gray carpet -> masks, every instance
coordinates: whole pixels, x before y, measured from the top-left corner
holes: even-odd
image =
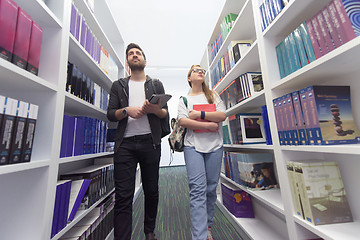
[[[191,240],[191,223],[189,209],[189,190],[185,166],[179,166],[175,167],[170,167],[160,168],[159,189],[160,194],[159,201],[159,205],[155,233],[159,240]],[[242,238],[227,218],[222,213],[216,205],[214,223],[212,227],[213,236],[215,240],[241,240]],[[143,219],[144,199],[142,191],[133,206],[133,229],[132,240],[141,240],[145,239],[143,231]]]

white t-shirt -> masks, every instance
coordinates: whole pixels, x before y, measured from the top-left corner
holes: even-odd
[[[136,135],[141,135],[151,133],[150,125],[148,119],[147,114],[138,119],[135,119],[129,116],[127,126],[124,134],[124,138],[129,137]],[[142,107],[145,101],[145,94],[144,85],[145,81],[134,81],[130,80],[129,83],[129,106],[134,107]]]
[[[184,140],[184,146],[194,146],[198,152],[207,153],[214,151],[223,146],[223,141],[222,124],[220,121],[219,126],[219,130],[216,132],[206,132],[196,133],[191,129],[187,129],[187,131]],[[208,104],[205,94],[201,94],[196,96],[186,96],[187,100],[188,107],[186,108],[182,98],[180,98],[178,108],[178,121],[182,118],[189,118],[189,110],[193,109],[193,104]],[[225,106],[223,102],[219,96],[215,95],[216,112],[217,111],[225,112],[226,110]]]

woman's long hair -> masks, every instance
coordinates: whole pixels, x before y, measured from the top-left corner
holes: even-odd
[[[202,89],[204,93],[209,104],[213,104],[215,100],[214,93],[214,91],[210,90],[208,86],[206,85],[205,80],[202,84]],[[189,78],[191,76],[192,70],[196,67],[203,68],[199,65],[192,65],[188,73],[187,77]],[[188,80],[188,84],[192,87],[190,80],[189,82]]]

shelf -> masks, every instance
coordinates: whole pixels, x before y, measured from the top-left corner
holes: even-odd
[[[232,28],[228,34],[216,56],[211,63],[209,68],[211,69],[215,67],[214,66],[218,61],[225,53],[228,49],[228,46],[232,40],[250,40],[255,41],[256,39],[255,27],[253,22],[252,21],[253,24],[243,24],[246,20],[247,19],[252,19],[254,18],[251,7],[252,9],[251,1],[248,0],[245,4],[243,8],[241,10]]]
[[[62,25],[58,18],[55,15],[44,2],[45,1],[39,0],[14,0],[14,3],[15,2],[30,15],[32,19],[42,27],[62,28]]]
[[[232,107],[226,110],[227,117],[240,112],[243,113],[252,113],[255,111],[259,113],[260,113],[260,109],[262,105],[266,105],[264,90],[261,91],[256,93],[252,96],[244,100]]]
[[[351,74],[359,70],[359,63],[353,59],[357,59],[360,54],[360,37],[357,37],[334,50],[293,73],[284,78],[277,82],[272,85],[272,90],[286,90],[288,89],[299,90],[304,87],[311,86],[309,85],[323,84],[331,80],[338,79],[342,79],[345,73]],[[340,80],[337,84],[344,84]]]
[[[103,121],[107,121],[106,111],[99,108],[81,99],[70,93],[66,92],[65,93],[65,114],[69,114],[75,116],[86,116],[98,119]]]
[[[50,163],[49,159],[48,161],[34,161],[22,163],[0,166],[0,176],[3,175],[11,173],[21,172],[24,171],[34,169],[46,167],[49,167]]]
[[[257,218],[237,218],[232,214],[217,200],[217,205],[221,211],[232,218],[241,228],[251,239],[272,239],[277,240],[286,239],[274,231],[274,228],[273,228],[264,222]]]
[[[21,68],[10,62],[0,58],[1,88],[0,92],[7,97],[6,92],[23,92],[27,91],[38,92],[47,91],[55,93],[57,87],[53,84]]]
[[[65,227],[52,238],[51,240],[56,240],[60,238],[70,229],[74,226],[83,218],[90,212],[100,203],[107,197],[113,193],[114,191],[115,190],[110,190],[109,193],[104,196],[90,207],[88,209],[84,210],[78,210],[76,214],[74,219],[69,223],[68,223],[66,227]]]
[[[112,82],[108,75],[103,71],[100,67],[84,48],[76,39],[70,32],[69,34],[69,61],[77,66],[81,72],[85,73],[89,78],[103,88],[108,92],[110,92]]]
[[[214,89],[215,90],[219,93],[220,92],[232,81],[236,78],[243,74],[247,72],[260,72],[260,66],[259,59],[258,46],[257,41],[255,41],[249,50],[235,65],[223,78],[217,85]]]
[[[354,240],[358,240],[359,238],[359,234],[360,222],[343,223],[335,224],[331,224],[315,226],[310,224],[304,220],[294,216],[294,221],[305,228],[321,237],[325,239],[339,239]]]
[[[59,164],[70,163],[68,162],[73,162],[81,160],[90,159],[101,157],[105,157],[109,156],[113,154],[113,152],[103,152],[101,153],[91,154],[87,154],[75,156],[62,158],[59,159]]]
[[[274,148],[274,146],[273,145],[259,144],[224,144],[224,145],[225,148],[229,148],[245,150],[271,150],[271,152]]]
[[[294,30],[304,21],[312,17],[327,4],[330,0],[315,1],[311,0],[300,0],[302,1],[291,0],[282,10],[276,17],[263,33],[264,38],[270,38],[279,37],[283,39],[290,33]]]
[[[222,173],[220,174],[221,178],[229,182],[242,190],[247,192],[248,193],[253,197],[257,199],[266,205],[270,207],[282,215],[285,215],[283,203],[281,197],[280,189],[259,190],[252,190],[239,184],[232,180],[228,178]]]
[[[350,144],[344,145],[346,144],[342,145],[329,145],[323,146],[325,145],[319,145],[293,146],[281,146],[281,150],[286,151],[294,151],[305,152],[328,153],[341,154],[345,154],[360,155],[360,145],[358,144]]]
[[[119,56],[117,53],[114,49],[108,38],[105,34],[103,30],[95,16],[88,6],[85,2],[84,0],[74,0],[74,5],[78,8],[80,13],[82,14],[86,21],[89,27],[94,35],[105,49],[109,53],[116,63],[119,69],[119,70],[124,67],[124,66],[120,60]],[[107,4],[105,0],[103,4]]]

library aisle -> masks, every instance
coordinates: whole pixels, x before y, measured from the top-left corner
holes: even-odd
[[[159,189],[159,204],[156,228],[155,232],[158,239],[180,240],[191,239],[191,225],[189,207],[189,191],[185,165],[175,167],[166,167],[160,168]],[[214,223],[212,229],[214,239],[238,240],[247,239],[247,237],[242,237],[235,229],[226,216],[225,217],[216,205]],[[144,203],[143,192],[141,192],[133,205],[133,229],[132,240],[141,240],[145,239],[143,232],[143,223]]]

